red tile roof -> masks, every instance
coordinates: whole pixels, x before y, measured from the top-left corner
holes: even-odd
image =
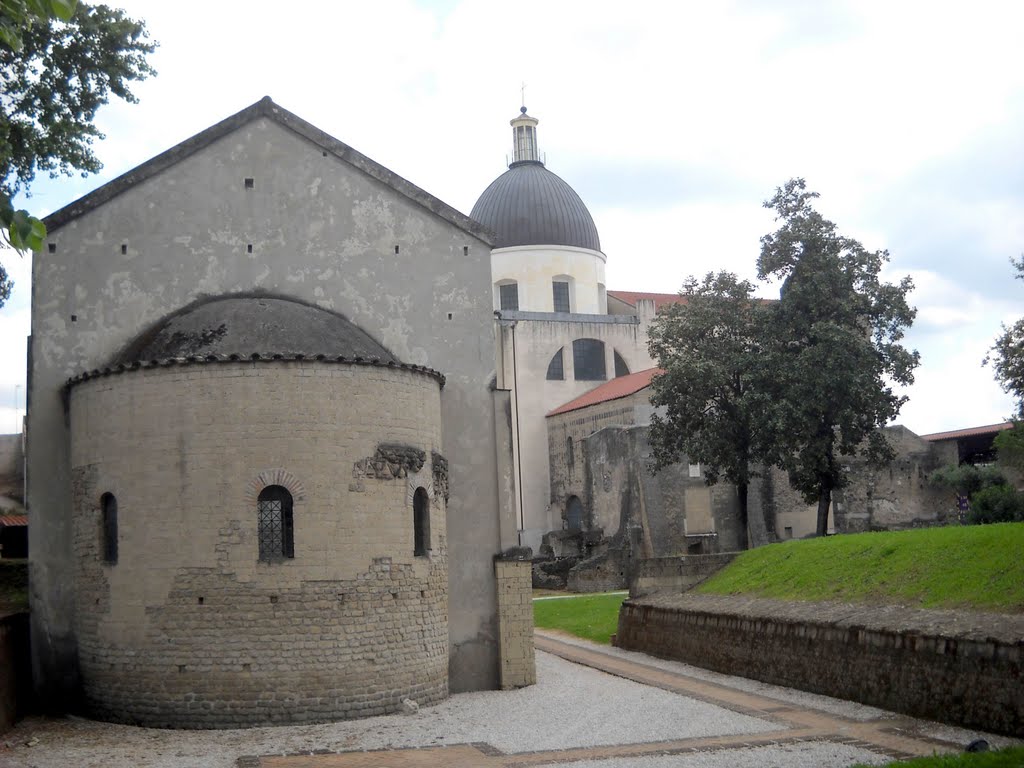
[[[0,527],[7,527],[28,526],[28,515],[4,515],[0,517]]]
[[[653,377],[663,370],[658,368],[651,368],[646,370],[615,378],[572,400],[547,414],[549,416],[565,413],[600,403],[622,398],[635,393],[649,386]]]
[[[989,434],[993,435],[1005,430],[1013,428],[1013,422],[1008,421],[998,424],[984,426],[951,431],[921,435],[922,439],[934,442]]]
[[[685,303],[686,299],[677,293],[665,293],[643,292],[608,290],[607,295],[615,298],[631,306],[636,307],[637,303],[640,299],[650,299],[654,301],[656,311],[665,305],[679,303]]]

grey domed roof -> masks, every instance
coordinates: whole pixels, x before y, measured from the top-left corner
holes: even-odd
[[[201,302],[169,316],[129,344],[110,365],[184,358],[269,357],[318,357],[356,359],[396,364],[398,359],[360,328],[342,316],[321,308],[288,299],[262,296],[229,296]]]
[[[497,234],[495,248],[525,245],[561,245],[579,247],[600,251],[600,241],[594,221],[582,200],[568,184],[538,161],[516,162],[485,190],[472,209],[471,217]]]

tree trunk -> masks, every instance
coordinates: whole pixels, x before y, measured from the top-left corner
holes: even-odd
[[[748,526],[748,483],[737,484],[738,505],[739,519],[741,535],[743,537],[742,548],[746,549],[750,547],[750,536]]]
[[[831,488],[827,487],[820,488],[818,503],[816,536],[823,536],[827,535],[829,509],[831,500]]]

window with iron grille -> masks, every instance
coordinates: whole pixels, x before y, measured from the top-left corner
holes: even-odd
[[[546,376],[546,380],[564,380],[563,353],[564,348],[560,348],[550,360]]]
[[[604,349],[604,343],[595,339],[577,339],[573,341],[574,375],[576,380],[589,381],[601,381],[606,379],[606,371]]]
[[[615,377],[619,377],[629,375],[630,372],[628,367],[621,355],[616,350],[614,353]]]
[[[258,528],[259,560],[264,561],[275,561],[294,557],[293,505],[291,493],[282,486],[272,485],[263,489],[258,498]]]
[[[569,283],[562,281],[553,281],[553,300],[554,312],[559,313],[570,313]]]
[[[415,490],[413,501],[414,543],[414,556],[428,556],[430,547],[429,497],[423,486]]]
[[[518,310],[519,306],[518,297],[518,287],[517,283],[507,283],[499,286],[500,310]]]
[[[102,530],[102,539],[103,561],[108,564],[116,564],[118,559],[118,526],[116,497],[109,492],[103,494],[101,498]]]

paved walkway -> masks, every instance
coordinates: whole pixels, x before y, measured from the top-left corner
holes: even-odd
[[[958,749],[957,745],[900,732],[902,719],[855,720],[759,694],[739,690],[724,683],[711,682],[620,657],[597,646],[585,646],[559,638],[556,634],[538,630],[535,635],[537,650],[623,678],[722,707],[729,710],[777,724],[779,729],[755,734],[709,737],[509,754],[482,743],[412,749],[254,757],[239,758],[237,768],[411,768],[442,765],[446,768],[522,768],[578,762],[705,752],[815,742],[849,745],[898,760]]]

